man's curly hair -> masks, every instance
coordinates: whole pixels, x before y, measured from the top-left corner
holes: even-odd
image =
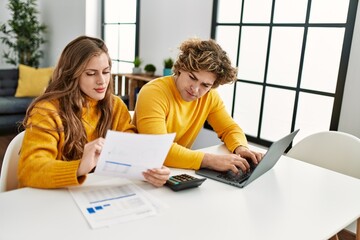
[[[181,70],[189,72],[207,71],[215,74],[216,78],[212,88],[216,88],[220,85],[229,83],[233,83],[237,78],[237,68],[231,66],[231,62],[225,51],[212,39],[208,40],[202,40],[198,38],[192,38],[185,41],[179,46],[180,52],[176,61],[173,67],[174,74],[179,75]]]

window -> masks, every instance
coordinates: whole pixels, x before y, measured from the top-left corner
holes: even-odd
[[[295,141],[317,131],[330,130],[337,130],[349,56],[357,5],[357,0],[298,0],[294,1],[284,0],[253,0],[249,1],[239,0],[214,0],[213,20],[211,37],[215,39],[228,53],[232,61],[238,68],[238,79],[236,83],[231,85],[220,86],[218,90],[223,99],[228,110],[238,124],[242,127],[250,141],[268,146],[274,141],[296,129],[301,129]]]
[[[108,46],[113,65],[112,70],[113,73],[118,73],[131,72],[133,67],[133,62],[136,55],[138,55],[139,35],[140,0],[102,0],[103,17],[102,30],[102,37]]]

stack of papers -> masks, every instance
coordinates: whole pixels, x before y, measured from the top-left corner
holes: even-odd
[[[157,211],[161,204],[146,192],[127,179],[115,178],[110,180],[101,182],[91,186],[82,186],[70,187],[69,190],[82,213],[88,222],[91,228],[98,228],[143,218],[157,214]]]
[[[82,186],[70,187],[69,190],[81,211],[92,228],[97,228],[151,216],[157,214],[155,200],[151,199],[149,194],[127,179],[139,179],[144,180],[142,173],[148,169],[161,168],[175,137],[175,133],[158,135],[135,134],[112,131],[108,131],[102,151],[96,168],[94,174],[119,177],[113,179],[109,182],[103,182],[88,186]]]
[[[108,131],[106,137],[104,145],[95,170],[95,174],[110,176],[116,176],[144,180],[142,173],[143,172],[149,169],[160,168],[163,164],[175,137],[175,133],[165,134],[136,134],[113,131]]]

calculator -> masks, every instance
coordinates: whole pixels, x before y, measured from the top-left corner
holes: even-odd
[[[200,186],[206,179],[207,178],[198,178],[191,176],[187,174],[178,174],[180,175],[171,176],[167,181],[165,185],[169,187],[174,191],[178,191],[190,188],[192,188]]]

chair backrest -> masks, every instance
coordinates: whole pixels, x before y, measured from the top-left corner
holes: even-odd
[[[0,192],[3,192],[15,189],[19,188],[18,187],[17,171],[18,167],[19,152],[21,147],[25,131],[22,131],[12,139],[12,140],[8,146],[4,156],[2,166],[0,178]]]
[[[132,119],[134,115],[134,111],[129,111],[129,113],[131,117]]]
[[[360,179],[360,139],[350,134],[337,131],[325,131],[323,132],[319,132],[308,136],[301,140],[288,151],[287,156],[325,168]]]

